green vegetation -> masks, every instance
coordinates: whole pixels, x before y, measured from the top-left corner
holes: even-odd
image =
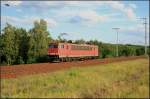
[[[34,63],[50,61],[50,60],[47,56],[47,51],[48,43],[53,42],[64,42],[80,44],[86,43],[89,44],[93,44],[98,45],[99,49],[99,58],[114,57],[116,56],[116,45],[114,44],[109,44],[103,43],[99,41],[95,40],[85,41],[84,39],[76,40],[75,41],[63,39],[59,36],[58,35],[58,39],[55,39],[55,40],[50,37],[50,34],[47,29],[47,23],[42,18],[39,22],[37,21],[34,22],[34,27],[32,28],[28,31],[22,28],[18,28],[13,26],[9,24],[7,24],[5,28],[3,28],[2,32],[0,35],[0,65],[6,65],[21,64]],[[132,45],[121,45],[120,43],[119,48],[119,56],[134,56],[143,55],[144,53],[144,46]],[[148,46],[148,55],[150,55],[150,49]]]
[[[41,97],[39,98],[45,97],[43,98],[50,97],[60,97],[69,98],[73,97],[80,98],[104,98],[108,97],[119,98],[149,98],[149,66],[148,59],[140,59],[136,60],[128,61],[116,63],[112,63],[104,65],[91,66],[82,68],[76,67],[66,70],[59,71],[51,73],[35,75],[27,76],[22,77],[14,79],[1,79],[1,96],[4,98],[17,98],[15,97],[22,98],[34,98]]]
[[[9,64],[7,65],[16,64],[30,63],[41,62],[43,59],[44,61],[47,54],[47,50],[48,44],[51,39],[50,35],[49,37],[49,33],[47,30],[47,23],[42,18],[39,22],[37,21],[34,22],[34,27],[28,31],[22,28],[18,28],[11,25],[7,23],[6,27],[2,30],[2,34],[0,36],[0,65],[4,65]]]
[[[40,22],[36,21],[35,21],[33,29],[32,28],[29,32],[30,36],[30,39],[29,44],[30,42],[28,53],[28,58],[29,56],[28,60],[29,59],[28,63],[39,62],[36,60],[41,60],[41,57],[43,57],[47,55],[47,51],[49,40],[50,38],[48,37],[49,33],[47,30],[47,26],[46,21],[45,21],[41,19]]]

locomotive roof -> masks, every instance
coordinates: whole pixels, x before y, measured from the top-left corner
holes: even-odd
[[[56,45],[61,44],[66,44],[77,45],[90,46],[98,46],[96,45],[86,44],[82,44],[70,43],[64,42],[66,43],[61,42],[63,43],[59,42],[57,43],[48,43],[51,44],[58,44]]]

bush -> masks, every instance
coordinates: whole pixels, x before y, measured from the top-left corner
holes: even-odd
[[[113,56],[112,51],[107,48],[101,48],[101,57],[103,58],[112,57]]]
[[[38,62],[49,62],[50,60],[48,56],[46,55],[42,55],[44,56],[37,57],[36,60]]]
[[[0,65],[1,66],[7,66],[8,65],[6,61],[3,61]]]
[[[24,64],[23,58],[20,56],[18,56],[16,60],[13,64]]]
[[[141,47],[136,49],[136,54],[137,56],[142,55],[144,55],[144,50],[145,52],[144,47]]]
[[[29,57],[27,61],[27,64],[36,63],[36,58],[34,57]]]

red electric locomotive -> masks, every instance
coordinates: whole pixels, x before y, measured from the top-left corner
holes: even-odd
[[[76,59],[90,59],[97,58],[98,56],[98,46],[94,45],[83,44],[79,44],[65,43],[50,43],[48,49],[48,56],[52,59],[49,59],[53,61],[54,60],[66,61],[70,61]]]

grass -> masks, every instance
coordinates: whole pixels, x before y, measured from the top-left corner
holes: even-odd
[[[84,68],[76,67],[69,69],[46,74],[42,74],[27,76],[21,77],[23,78],[9,79],[1,79],[1,97],[4,98],[48,98],[46,97],[52,98],[56,97],[59,98],[59,97],[64,98],[149,98],[149,64],[147,59],[139,59],[137,60],[127,61],[123,62],[106,64],[107,65],[100,65],[89,67]]]

